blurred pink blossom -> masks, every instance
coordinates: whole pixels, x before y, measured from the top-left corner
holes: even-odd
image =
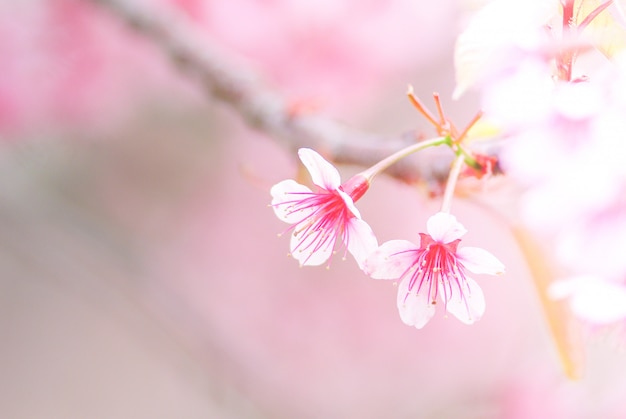
[[[563,262],[576,269],[586,266],[605,273],[618,271],[626,273],[626,264],[620,256],[608,257],[600,264],[597,259],[609,249],[622,249],[626,244],[623,234],[613,234],[623,230],[623,214],[626,209],[622,197],[626,187],[626,171],[621,157],[624,147],[620,135],[626,128],[624,99],[614,93],[615,86],[623,84],[624,70],[608,62],[607,68],[588,81],[575,83],[558,82],[547,85],[549,73],[532,73],[536,76],[513,77],[485,87],[487,111],[492,115],[497,113],[496,109],[509,106],[505,97],[500,94],[492,95],[491,91],[500,88],[504,83],[514,85],[518,91],[536,92],[536,86],[544,86],[542,93],[510,97],[528,101],[528,108],[535,107],[532,117],[524,119],[523,112],[517,116],[518,122],[502,125],[506,138],[502,153],[502,163],[505,171],[528,190],[522,197],[521,213],[525,222],[539,232],[557,235],[557,248]]]
[[[624,144],[621,135],[626,128],[623,116],[626,111],[625,91],[626,69],[619,54],[608,59],[589,59],[587,74],[572,76],[571,62],[562,61],[564,56],[557,45],[577,57],[588,51],[590,46],[564,38],[560,39],[556,30],[551,37],[534,37],[535,42],[522,44],[514,42],[499,46],[507,59],[492,59],[489,68],[490,77],[480,79],[480,85],[486,115],[500,128],[503,137],[501,159],[503,170],[522,187],[520,211],[521,220],[543,239],[553,244],[553,255],[576,286],[572,286],[568,295],[579,296],[575,289],[589,289],[593,278],[598,278],[597,290],[606,291],[606,281],[615,281],[611,286],[618,287],[626,277],[626,263],[620,252],[626,247],[626,203],[623,198],[626,188],[626,171],[623,161]],[[615,299],[597,305],[598,315],[593,315],[589,309],[597,299],[573,297],[569,300],[576,313],[592,321],[606,317],[605,312],[622,313],[620,306],[608,307]],[[559,66],[566,66],[566,73],[559,72]],[[578,276],[588,278],[583,282],[577,281]],[[565,73],[571,76],[563,80]]]
[[[339,2],[328,0],[309,2],[298,0],[235,0],[227,1],[213,0],[205,3],[205,22],[207,31],[230,48],[249,58],[295,99],[308,99],[334,109],[366,100],[384,80],[397,77],[417,63],[426,63],[442,51],[442,45],[453,41],[453,32],[435,23],[450,20],[454,16],[451,2],[430,3],[407,0],[354,0]]]
[[[550,289],[551,296],[556,299],[568,299],[573,312],[581,318],[596,324],[604,324],[619,321],[626,317],[626,286],[622,283],[612,281],[608,281],[601,277],[588,275],[573,277],[553,283]]]
[[[109,124],[127,113],[143,94],[164,81],[164,66],[147,46],[136,39],[120,24],[97,5],[81,0],[57,0],[37,2],[5,2],[0,5],[0,54],[3,60],[3,75],[0,79],[0,133],[7,135],[31,134],[46,129],[67,126],[83,126],[91,129]]]
[[[435,23],[451,15],[451,6],[431,7],[426,14],[424,7],[408,0],[356,2],[316,2],[314,6],[305,2],[284,0],[252,1],[147,0],[138,3],[148,11],[180,12],[207,42],[221,45],[229,53],[242,56],[266,78],[296,103],[305,102],[341,110],[370,98],[381,82],[439,53],[440,42],[451,41],[453,34]],[[6,2],[0,5],[0,54],[3,59],[3,76],[0,82],[0,133],[17,135],[51,127],[76,126],[98,127],[118,120],[144,99],[152,99],[167,87],[170,100],[187,99],[187,93],[157,49],[141,40],[105,8],[84,0],[49,0],[38,2]],[[415,46],[425,36],[429,36],[429,42]]]

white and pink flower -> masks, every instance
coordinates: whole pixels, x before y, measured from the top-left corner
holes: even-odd
[[[427,227],[428,234],[420,233],[420,246],[405,240],[391,240],[382,245],[365,261],[365,270],[372,278],[383,279],[400,280],[397,302],[402,322],[420,329],[433,317],[438,297],[443,302],[445,309],[464,323],[471,324],[481,318],[485,309],[485,302],[482,290],[474,280],[466,275],[467,270],[477,274],[497,275],[504,273],[504,266],[495,256],[483,249],[472,247],[457,248],[461,238],[467,230],[451,214],[440,212],[428,218]]]
[[[302,148],[298,153],[301,160],[309,172],[313,182],[318,187],[316,192],[290,179],[282,181],[272,187],[271,192],[273,199],[271,204],[278,218],[292,225],[289,230],[293,230],[290,243],[291,255],[303,265],[315,266],[323,264],[330,259],[337,247],[343,247],[352,254],[361,268],[366,257],[377,248],[378,243],[372,229],[362,218],[354,203],[364,194],[369,186],[369,181],[364,175],[356,175],[342,186],[338,170],[312,149]]]

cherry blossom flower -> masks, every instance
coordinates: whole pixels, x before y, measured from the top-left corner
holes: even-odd
[[[310,174],[313,182],[318,188],[317,192],[290,179],[282,181],[272,187],[271,192],[273,199],[271,204],[278,218],[292,225],[289,230],[293,230],[290,246],[292,255],[303,265],[315,266],[323,264],[330,259],[336,248],[342,246],[353,255],[361,268],[364,260],[379,245],[370,227],[362,218],[354,203],[364,194],[369,186],[369,178],[358,174],[342,185],[338,171],[317,153],[310,149],[303,148],[297,153]]]
[[[385,279],[400,280],[397,303],[402,322],[420,329],[434,316],[437,297],[443,302],[445,309],[464,323],[471,324],[479,319],[484,314],[485,302],[482,291],[476,282],[465,274],[468,270],[474,273],[496,275],[504,273],[504,266],[495,256],[483,249],[472,247],[457,248],[461,238],[466,232],[464,226],[458,222],[454,216],[444,212],[440,212],[428,218],[427,227],[428,234],[420,233],[420,246],[404,240],[391,240],[380,246],[365,262],[365,272],[375,279]]]

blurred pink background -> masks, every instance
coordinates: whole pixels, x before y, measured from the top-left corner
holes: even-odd
[[[0,4],[0,52],[3,64],[0,79],[0,263],[0,418],[31,418],[626,418],[623,335],[599,331],[588,335],[586,376],[578,382],[565,378],[535,296],[529,273],[511,236],[497,221],[471,201],[456,200],[453,211],[469,231],[463,243],[489,249],[505,263],[508,273],[502,278],[478,277],[488,302],[484,319],[470,327],[440,313],[421,331],[400,322],[393,283],[368,279],[351,260],[334,262],[332,268],[300,268],[288,256],[288,237],[275,237],[286,228],[268,207],[270,185],[296,173],[296,158],[263,134],[248,129],[236,113],[204,96],[198,86],[180,76],[158,49],[125,27],[115,16],[86,0],[2,1]],[[153,0],[146,7],[176,7],[211,40],[246,61],[289,100],[314,103],[324,113],[375,133],[396,134],[427,126],[404,97],[407,83],[429,104],[432,91],[440,91],[447,112],[462,125],[476,112],[477,100],[470,95],[454,103],[450,98],[454,85],[452,47],[469,5],[460,1],[429,2],[424,0],[313,2],[278,0]],[[358,207],[381,241],[398,238],[416,240],[427,219],[440,205],[418,189],[381,176]],[[345,176],[356,168],[340,167]]]

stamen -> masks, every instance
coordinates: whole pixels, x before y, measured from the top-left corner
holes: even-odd
[[[435,92],[433,94],[433,98],[435,102],[440,120],[439,125],[440,128],[442,128],[447,124],[447,120],[444,114],[442,105],[441,104],[439,93]]]
[[[480,119],[483,115],[483,111],[481,110],[477,112],[477,113],[463,131],[459,136],[454,139],[455,144],[456,143],[461,143],[470,130]]]
[[[440,126],[433,115],[428,110],[414,94],[413,88],[410,84],[408,87],[407,95],[410,101],[417,110],[439,131]]]

